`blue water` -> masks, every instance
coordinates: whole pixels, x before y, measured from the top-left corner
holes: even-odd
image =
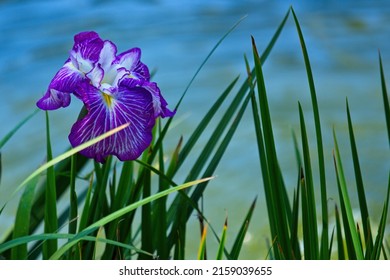
[[[345,104],[346,96],[350,104],[366,184],[368,201],[374,217],[379,217],[390,168],[390,159],[381,96],[378,61],[378,48],[381,52],[385,69],[390,69],[390,1],[252,1],[248,0],[212,1],[111,1],[98,0],[92,1],[58,0],[54,1],[4,1],[0,2],[0,138],[35,108],[35,102],[44,92],[53,75],[64,62],[73,43],[73,35],[81,31],[95,30],[105,39],[114,40],[120,52],[136,46],[142,48],[142,60],[152,69],[158,70],[154,78],[172,109],[175,105],[195,71],[222,35],[242,17],[247,16],[221,45],[206,65],[189,91],[178,113],[171,133],[172,149],[181,134],[186,140],[202,116],[216,98],[237,75],[245,78],[244,54],[251,58],[250,36],[254,35],[260,51],[265,47],[291,4],[295,8],[304,33],[314,74],[321,114],[331,197],[337,197],[332,158],[333,141],[332,128],[336,129],[341,147],[347,146],[343,154],[348,182],[353,186],[351,159],[348,150]],[[230,233],[233,237],[255,195],[259,197],[257,208],[243,254],[247,258],[264,257],[265,238],[267,233],[265,205],[251,115],[249,111],[216,172],[218,176],[206,191],[205,210],[215,228],[221,229],[227,213],[230,223]],[[286,185],[292,190],[296,183],[296,167],[290,130],[299,131],[297,100],[302,102],[309,128],[309,136],[314,143],[314,133],[308,87],[295,27],[291,17],[264,69],[281,167],[286,173]],[[0,189],[0,203],[7,201],[12,189],[45,160],[44,117],[42,113],[33,118],[2,150],[2,175]],[[82,105],[75,98],[70,107],[50,113],[55,154],[60,154],[68,145],[67,135]],[[11,224],[14,207],[10,205],[0,217],[0,233]],[[316,163],[315,148],[312,144],[313,163]],[[191,221],[197,233],[196,217]],[[177,181],[184,176],[179,173]],[[331,210],[335,204],[330,200]]]

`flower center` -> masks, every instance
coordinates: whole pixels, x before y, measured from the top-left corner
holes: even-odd
[[[102,92],[103,98],[103,99],[105,103],[108,108],[111,108],[113,103],[113,97],[109,94]]]

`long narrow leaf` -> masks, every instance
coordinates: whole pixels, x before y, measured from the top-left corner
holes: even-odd
[[[206,244],[207,230],[207,226],[205,226],[202,232],[201,237],[201,238],[198,250],[198,254],[197,259],[200,260],[205,260],[207,259],[206,252]]]
[[[389,145],[390,147],[390,113],[389,96],[388,98],[386,83],[384,73],[381,56],[379,52],[379,54],[380,72],[382,89],[383,103],[384,103],[385,115],[387,127],[388,137]]]
[[[380,254],[381,250],[383,247],[383,243],[385,232],[387,221],[388,210],[389,206],[390,192],[390,175],[389,173],[388,186],[387,193],[383,208],[381,217],[378,229],[378,231],[373,250],[371,257],[371,259],[377,260],[380,258]]]
[[[217,253],[216,260],[222,260],[223,256],[223,251],[224,253],[226,239],[228,224],[228,220],[226,217],[222,232],[221,237],[219,244]]]
[[[277,242],[284,254],[290,259],[292,258],[292,248],[289,237],[289,225],[287,215],[290,211],[288,203],[285,199],[285,193],[283,181],[281,174],[277,157],[272,125],[263,73],[260,59],[254,38],[252,36],[252,45],[255,68],[255,74],[257,82],[257,88],[260,107],[261,123],[263,128],[264,142],[267,160],[270,184],[272,186],[273,202],[276,210],[276,204],[280,211],[275,211],[276,217],[275,223],[276,225],[278,241]]]
[[[342,228],[341,223],[340,216],[337,205],[335,207],[336,229],[337,243],[337,248],[338,259],[340,260],[344,260],[346,259],[345,255],[344,242],[343,243]]]
[[[127,123],[109,131],[99,136],[80,145],[56,157],[44,164],[27,177],[15,190],[11,196],[11,198],[19,192],[21,188],[23,188],[25,185],[27,183],[35,177],[37,176],[46,170],[50,167],[75,154],[86,148],[91,146],[104,139],[122,130],[128,126],[129,124]]]
[[[316,207],[313,182],[312,167],[309,149],[308,139],[306,131],[306,127],[302,108],[299,103],[299,110],[301,130],[302,140],[302,147],[303,153],[305,174],[304,175],[304,179],[302,179],[302,192],[301,190],[302,198],[302,214],[303,218],[302,222],[304,231],[303,230],[304,247],[305,259],[319,259],[317,222]]]
[[[125,207],[118,210],[106,216],[92,224],[79,233],[69,242],[68,242],[63,246],[54,254],[51,257],[51,259],[59,259],[65,252],[79,241],[83,237],[87,235],[91,232],[102,226],[103,226],[112,221],[136,209],[141,206],[167,195],[173,192],[178,191],[209,180],[213,179],[213,177],[210,177],[189,182],[179,186],[171,188],[165,191],[158,193]]]
[[[152,214],[150,202],[146,204],[142,205],[141,214],[141,218],[142,222],[141,227],[141,241],[142,245],[141,249],[145,251],[152,252],[154,251],[153,244],[152,239],[153,241],[152,219]],[[151,175],[150,171],[143,172],[143,189],[142,187],[143,192],[142,196],[145,198],[150,197],[151,193]],[[149,257],[144,255],[139,255],[139,259],[149,259]]]
[[[14,239],[5,243],[0,244],[0,253],[3,253],[5,251],[21,245],[27,244],[31,242],[37,241],[41,241],[41,242],[49,240],[70,239],[74,238],[77,235],[73,234],[57,233],[51,234],[41,234],[25,236]],[[139,253],[151,255],[150,253],[141,250],[133,246],[112,240],[101,238],[97,238],[94,236],[89,236],[87,235],[79,238],[82,240],[96,242],[102,242],[120,247],[129,249],[134,250]]]
[[[239,256],[248,228],[256,205],[257,197],[256,197],[252,203],[247,213],[238,233],[234,242],[230,253],[228,257],[232,260],[237,260]]]
[[[0,150],[5,145],[16,132],[25,124],[34,116],[41,110],[37,109],[35,111],[30,114],[20,122],[9,132],[0,140]]]
[[[360,245],[359,240],[358,234],[356,228],[349,196],[346,183],[342,164],[340,155],[337,141],[335,132],[335,130],[333,134],[334,138],[335,152],[334,152],[336,171],[337,169],[337,175],[339,182],[339,189],[341,194],[340,199],[344,205],[347,220],[347,224],[343,226],[347,226],[351,234],[351,239],[356,256],[360,260],[364,259],[363,251]]]
[[[47,170],[47,174],[45,194],[45,203],[44,226],[44,233],[54,233],[58,230],[57,210],[57,206],[55,178],[55,174],[54,167],[50,166]],[[43,244],[43,258],[48,259],[57,249],[57,240],[49,240]],[[47,110],[46,113],[46,127],[47,149],[47,159],[48,161],[52,160],[52,153],[50,135],[49,122],[49,118]]]
[[[175,107],[175,111],[178,110],[178,109],[180,105],[187,93],[193,82],[205,65],[215,51],[219,46],[225,39],[245,18],[246,17],[243,17],[234,24],[218,41],[211,50],[195,72],[195,73],[186,87],[176,106]],[[169,118],[159,136],[155,144],[155,149],[153,149],[149,157],[149,163],[151,163],[154,159],[161,144],[170,126],[172,121],[175,118]]]
[[[38,182],[38,178],[36,178],[29,182],[24,191],[21,197],[19,202],[18,207],[15,218],[14,228],[13,235],[13,239],[24,236],[27,236],[29,233],[30,215],[33,203],[35,192],[36,187]],[[27,243],[19,246],[12,248],[11,255],[13,260],[23,259],[27,259]]]
[[[362,222],[363,226],[364,237],[367,248],[366,250],[366,254],[370,255],[373,244],[372,235],[369,216],[367,203],[365,194],[363,181],[357,149],[356,142],[353,129],[351,116],[349,107],[347,99],[346,105],[348,121],[348,125],[350,141],[352,155],[354,167],[355,177],[358,196],[361,215]]]
[[[301,46],[305,64],[307,74],[311,97],[314,117],[314,121],[316,134],[319,168],[321,195],[322,223],[323,229],[322,228],[321,251],[321,258],[326,259],[329,254],[328,250],[329,246],[329,236],[328,229],[329,225],[328,218],[328,209],[327,205],[328,201],[326,186],[325,164],[322,137],[321,125],[318,104],[316,90],[310,62],[306,45],[300,25],[297,17],[292,7],[291,9],[298,34]]]

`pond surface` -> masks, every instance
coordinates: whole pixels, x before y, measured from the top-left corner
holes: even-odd
[[[322,120],[328,177],[331,210],[337,196],[332,157],[333,142],[332,129],[336,130],[343,154],[348,183],[355,187],[347,136],[345,101],[348,97],[352,114],[371,214],[378,221],[386,189],[390,165],[390,156],[384,117],[379,74],[378,48],[381,52],[385,71],[390,68],[390,1],[262,1],[251,0],[234,1],[180,1],[176,0],[146,1],[70,0],[12,1],[2,0],[0,4],[0,120],[0,137],[4,136],[23,118],[35,110],[35,102],[43,95],[50,80],[65,60],[73,43],[73,35],[81,31],[95,30],[104,38],[116,42],[119,52],[138,46],[143,50],[142,59],[151,69],[157,70],[154,80],[158,83],[170,108],[174,107],[196,70],[222,35],[242,17],[247,16],[219,47],[194,82],[177,113],[175,126],[170,133],[171,149],[181,135],[187,139],[203,115],[218,96],[238,74],[242,83],[245,76],[244,53],[251,59],[250,35],[254,35],[260,52],[265,47],[292,3],[301,24],[311,60]],[[229,229],[232,240],[253,198],[258,196],[258,204],[243,251],[242,258],[264,258],[267,233],[265,204],[254,132],[249,109],[216,173],[218,177],[209,185],[204,202],[206,213],[215,229],[221,229],[226,215],[230,218]],[[298,99],[302,104],[306,116],[314,163],[316,163],[310,96],[300,48],[294,24],[291,18],[264,67],[265,76],[281,167],[285,174],[286,184],[292,192],[296,184],[297,167],[295,161],[291,131],[299,132]],[[14,187],[43,162],[45,153],[44,114],[40,113],[18,132],[2,150],[2,173],[0,191],[0,206],[7,200]],[[82,105],[76,101],[70,107],[50,113],[54,154],[58,155],[68,147],[67,135]],[[0,218],[0,235],[13,222],[12,217],[15,210],[11,203]],[[200,238],[197,234],[189,239],[196,245]],[[196,217],[193,217],[191,226],[197,230]],[[358,202],[351,188],[352,200]],[[178,174],[178,183],[185,174]],[[196,257],[196,246],[192,257]],[[390,77],[390,69],[385,76]]]

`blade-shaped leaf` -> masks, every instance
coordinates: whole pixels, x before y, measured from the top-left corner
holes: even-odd
[[[50,166],[47,170],[47,175],[45,193],[45,203],[44,226],[44,233],[55,233],[58,229],[57,210],[57,206],[55,178],[55,174],[54,167]],[[48,259],[57,249],[57,240],[47,240],[43,245],[43,258]],[[52,160],[52,153],[50,135],[49,116],[46,110],[46,127],[47,149],[47,160],[50,161]]]
[[[297,17],[293,8],[291,9],[298,34],[304,59],[307,74],[311,97],[313,110],[317,144],[317,148],[319,167],[321,194],[322,223],[323,228],[322,235],[320,253],[321,251],[321,258],[326,259],[329,254],[328,250],[329,246],[328,219],[328,209],[327,205],[328,201],[326,186],[326,182],[325,165],[321,125],[318,104],[317,97],[313,75],[308,53],[306,45],[300,25]]]
[[[363,180],[360,165],[358,154],[358,150],[356,144],[356,142],[353,129],[351,116],[349,107],[347,99],[346,107],[347,106],[348,127],[349,131],[351,149],[354,167],[354,170],[357,190],[359,201],[361,216],[363,227],[364,237],[367,248],[366,253],[370,255],[373,244],[372,235],[369,216],[367,203],[364,188]]]
[[[389,145],[390,147],[390,110],[389,99],[388,95],[387,90],[384,73],[381,56],[379,52],[379,54],[380,72],[382,89],[383,103],[384,103],[385,115],[387,127],[388,137]]]
[[[217,253],[216,260],[222,260],[225,247],[226,237],[228,225],[228,220],[226,217],[222,232],[221,237],[219,244],[218,251]]]
[[[229,259],[236,260],[238,259],[244,240],[245,237],[248,230],[249,225],[256,205],[257,197],[256,197],[252,203],[244,220],[237,235],[232,247],[231,251],[229,255]]]
[[[361,260],[364,259],[362,248],[360,245],[359,238],[355,224],[353,213],[349,196],[346,183],[342,164],[340,155],[337,141],[335,131],[333,131],[335,149],[334,154],[335,165],[337,178],[338,178],[340,195],[340,200],[344,205],[347,222],[344,226],[348,228],[351,234],[351,239],[356,257]]]

